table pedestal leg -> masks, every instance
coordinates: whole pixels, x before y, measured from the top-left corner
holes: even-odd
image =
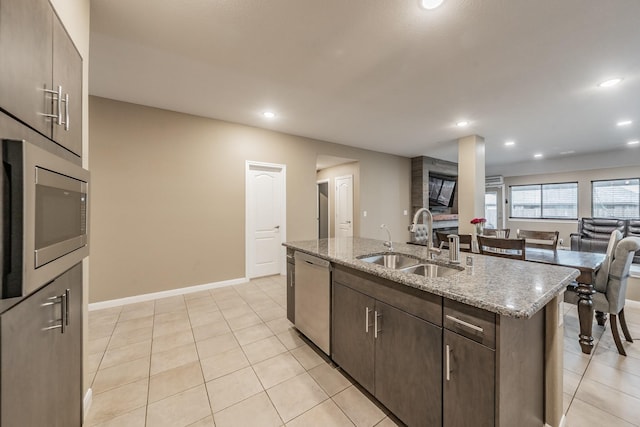
[[[594,311],[593,306],[592,296],[595,292],[592,286],[588,284],[579,283],[577,290],[579,300],[578,301],[578,313],[580,326],[579,343],[583,353],[590,354],[594,346],[592,332],[592,327]]]

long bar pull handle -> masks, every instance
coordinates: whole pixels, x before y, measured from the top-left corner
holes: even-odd
[[[70,293],[70,289],[66,289],[65,292],[65,323],[68,327],[70,323],[69,316]]]
[[[378,318],[383,316],[379,313],[378,312],[376,309],[374,316],[374,338],[378,339],[378,333],[381,332],[378,328]]]
[[[446,314],[446,318],[459,324],[466,327],[481,333],[483,333],[483,328],[464,321],[455,317]]]
[[[448,345],[446,345],[445,361],[446,365],[445,367],[446,371],[446,381],[450,381],[450,351],[451,353],[450,346]]]
[[[61,106],[62,100],[62,87],[60,86],[59,85],[57,91],[52,90],[48,89],[44,89],[44,92],[53,94],[56,96],[57,110],[57,114],[42,114],[46,117],[50,117],[56,119],[56,123],[59,125],[63,124],[62,123]]]
[[[61,293],[60,299],[61,297],[61,316],[60,320],[61,328],[61,333],[64,334],[66,329],[67,323],[67,319],[66,319],[68,312],[68,310],[67,305],[68,305],[66,292],[62,294]]]
[[[65,118],[64,122],[61,122],[61,120],[59,120],[59,124],[64,124],[64,127],[65,131],[69,131],[69,116],[70,118],[69,109],[69,95],[70,94],[66,93],[63,101],[65,104]]]
[[[370,307],[365,307],[365,333],[369,333],[369,314],[372,310],[368,308]]]

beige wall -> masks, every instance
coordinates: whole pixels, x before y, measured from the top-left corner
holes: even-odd
[[[320,154],[359,159],[360,208],[369,210],[369,216],[358,220],[359,235],[379,238],[379,224],[386,221],[401,241],[408,238],[403,210],[409,209],[410,167],[409,159],[245,126],[95,97],[90,97],[92,191],[90,302],[101,301],[245,277],[245,164],[247,160],[283,164],[287,166],[287,241],[316,238],[316,156]],[[360,215],[354,206],[354,216]]]
[[[510,198],[509,186],[516,185],[570,182],[578,182],[578,218],[591,217],[591,181],[612,179],[637,178],[640,174],[640,168],[635,167],[626,167],[599,169],[571,172],[547,174],[510,177],[505,177],[506,200]],[[507,220],[505,225],[511,229],[514,237],[516,229],[541,230],[560,230],[560,238],[564,240],[564,246],[570,246],[569,234],[577,231],[577,221],[573,220],[532,220],[509,219],[509,203],[506,207]]]

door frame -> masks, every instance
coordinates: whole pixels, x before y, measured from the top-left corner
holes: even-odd
[[[332,236],[331,235],[331,228],[332,224],[330,212],[331,212],[331,185],[330,179],[325,179],[316,181],[316,214],[317,212],[316,231],[319,239],[320,213],[319,199],[320,193],[319,188],[320,184],[327,184],[327,188],[328,192],[327,197],[327,219],[328,237]]]
[[[286,168],[286,164],[280,164],[261,162],[246,160],[245,165],[245,279],[251,279],[252,249],[254,249],[252,234],[253,225],[250,220],[249,209],[251,199],[250,182],[249,176],[252,167],[262,167],[266,168],[279,169],[281,173],[281,182],[282,186],[281,199],[281,223],[279,231],[281,242],[286,242],[286,236]],[[286,249],[281,245],[279,259],[279,272],[282,276],[286,274]]]
[[[492,189],[498,190],[499,197],[497,197],[497,205],[498,216],[499,218],[501,213],[501,224],[496,224],[496,228],[506,228],[507,217],[506,216],[506,203],[505,184],[500,184],[496,185],[489,185],[485,186],[485,195],[488,190],[494,190]]]

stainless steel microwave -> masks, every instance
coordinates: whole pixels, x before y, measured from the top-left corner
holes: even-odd
[[[15,140],[2,140],[3,173],[2,240],[2,298],[27,295],[55,278],[82,260],[89,253],[87,225],[87,215],[89,172],[81,167],[25,141]]]

